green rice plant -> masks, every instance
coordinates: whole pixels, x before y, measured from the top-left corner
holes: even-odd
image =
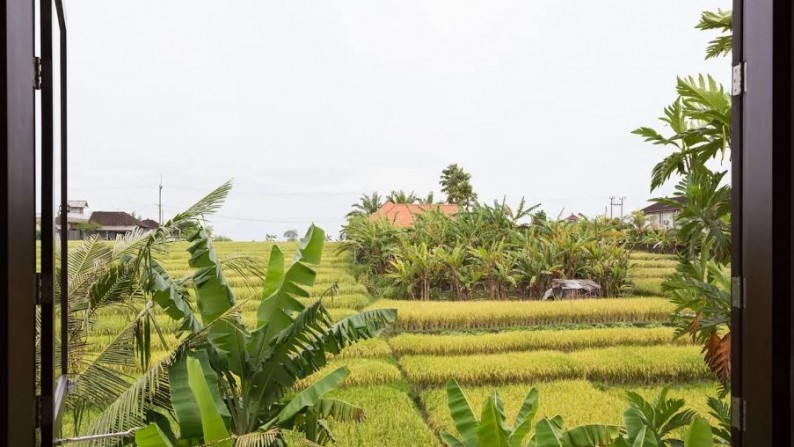
[[[394,386],[383,385],[359,386],[340,389],[331,393],[329,397],[341,399],[363,408],[367,417],[364,422],[358,424],[342,423],[331,420],[329,424],[337,440],[336,447],[403,447],[407,445],[419,447],[438,447],[439,443],[432,431],[425,423],[420,413],[406,391]]]
[[[513,331],[496,333],[477,334],[435,335],[404,333],[391,338],[388,342],[397,355],[454,355],[539,350],[552,350],[569,351],[578,349],[615,346],[644,346],[674,344],[690,344],[689,338],[674,339],[674,329],[665,327],[645,328],[602,328],[596,329]]]
[[[454,378],[461,383],[474,385],[515,383],[519,382],[530,383],[567,379],[586,379],[614,383],[658,383],[664,381],[685,381],[704,380],[710,377],[697,347],[662,346],[658,347],[619,347],[590,349],[568,353],[557,351],[538,351],[504,354],[436,357],[432,356],[405,356],[398,360],[409,381],[417,386],[428,386],[441,385]]]
[[[635,268],[666,268],[675,267],[678,263],[674,260],[637,260],[630,262],[630,267]]]
[[[645,267],[641,268],[635,268],[631,269],[629,273],[629,277],[634,278],[665,278],[669,276],[675,272],[675,267]]]
[[[633,260],[670,260],[675,261],[676,257],[672,254],[663,254],[647,252],[637,251],[631,252],[630,259]]]
[[[664,294],[661,285],[665,278],[637,278],[633,280],[634,286],[634,294],[644,296],[658,296]]]
[[[537,388],[540,393],[540,405],[537,418],[552,417],[559,414],[564,416],[567,425],[598,424],[620,424],[623,420],[623,412],[627,405],[626,391],[633,390],[647,398],[651,398],[661,390],[662,385],[639,387],[635,385],[627,386],[604,386],[581,380],[567,380],[550,382],[531,382],[519,384],[498,386],[498,391],[505,405],[505,413],[509,421],[515,418],[518,408],[525,397],[529,386]],[[420,393],[420,399],[427,412],[428,425],[435,431],[455,429],[447,407],[447,398],[444,388],[434,388]],[[714,423],[713,418],[708,417],[709,410],[706,404],[706,396],[717,394],[717,385],[713,382],[698,382],[686,384],[673,384],[669,397],[686,399],[687,407],[694,410]],[[493,386],[471,386],[463,388],[473,408],[479,408],[486,398],[493,390]]]
[[[420,302],[396,300],[379,300],[369,308],[397,308],[398,312],[397,328],[410,331],[466,330],[471,329],[491,329],[558,324],[593,324],[625,322],[630,323],[641,323],[665,321],[675,308],[665,299],[656,298],[624,299],[599,299],[552,301],[480,301],[458,302]]]
[[[330,360],[327,365],[310,376],[298,382],[295,386],[296,389],[302,389],[309,386],[329,373],[341,367],[347,367],[350,371],[350,375],[342,382],[342,386],[351,386],[385,384],[398,382],[403,379],[400,371],[396,365],[389,361],[381,359],[353,358]]]

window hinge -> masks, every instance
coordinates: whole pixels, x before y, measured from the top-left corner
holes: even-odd
[[[745,431],[746,409],[746,401],[741,397],[737,397],[735,396],[731,398],[731,425],[735,428],[740,431]]]
[[[35,396],[35,418],[37,427],[41,427],[46,425],[51,426],[53,421],[53,411],[51,405],[47,400],[42,398],[42,396]]]
[[[745,290],[745,282],[742,276],[731,277],[731,299],[732,307],[740,310],[744,309],[746,305]]]
[[[53,287],[51,279],[47,274],[46,276],[42,273],[35,273],[35,304],[39,305],[46,304],[51,304],[53,301]]]
[[[34,90],[41,90],[43,81],[42,68],[42,62],[41,58],[37,56],[38,57],[34,57]]]
[[[740,63],[732,67],[732,96],[739,96],[747,91],[747,64],[744,62],[740,62]]]

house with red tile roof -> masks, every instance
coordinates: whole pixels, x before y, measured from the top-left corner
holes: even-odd
[[[455,204],[397,204],[388,202],[370,216],[370,220],[375,220],[384,218],[390,223],[398,228],[409,228],[413,227],[417,216],[428,211],[438,211],[446,215],[452,216],[459,212],[461,207]]]

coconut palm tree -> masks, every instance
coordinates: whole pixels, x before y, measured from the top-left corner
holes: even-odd
[[[352,205],[353,210],[345,216],[349,218],[355,216],[364,215],[366,216],[375,213],[383,204],[383,198],[376,192],[374,192],[369,195],[362,194],[358,202]]]

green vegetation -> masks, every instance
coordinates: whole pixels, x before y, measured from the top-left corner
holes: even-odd
[[[731,187],[727,182],[727,170],[717,162],[730,158],[731,138],[731,99],[727,91],[709,75],[678,77],[676,85],[677,97],[660,118],[673,134],[665,135],[650,127],[641,127],[633,132],[648,142],[672,150],[653,169],[650,189],[655,190],[665,184],[674,176],[680,178],[675,188],[674,198],[659,198],[654,201],[673,207],[678,211],[673,237],[678,248],[678,270],[660,286],[676,306],[674,318],[681,336],[687,335],[703,344],[706,362],[719,380],[727,387],[730,381],[731,324],[730,281],[727,271],[731,258]],[[708,12],[702,14],[698,28],[704,30],[717,30],[723,33],[710,42],[706,52],[706,59],[730,54],[731,48],[732,14],[724,11]],[[648,288],[643,291],[656,292]]]
[[[453,430],[442,385],[452,376],[464,383],[472,404],[478,408],[495,383],[504,399],[508,418],[512,422],[530,384],[539,389],[543,398],[537,417],[550,417],[561,413],[569,424],[601,423],[620,424],[627,390],[636,390],[648,398],[659,391],[659,382],[674,382],[673,396],[681,397],[704,417],[710,412],[703,397],[717,389],[710,381],[697,348],[684,338],[673,341],[674,328],[663,327],[674,307],[664,298],[629,298],[543,302],[494,300],[457,302],[388,300],[373,301],[354,277],[351,253],[338,250],[339,244],[329,243],[323,248],[323,262],[316,267],[316,284],[306,288],[309,296],[296,299],[305,306],[322,299],[330,321],[338,321],[363,309],[397,308],[399,314],[392,333],[357,343],[336,355],[329,355],[326,366],[294,384],[288,395],[294,395],[343,365],[350,372],[328,396],[362,408],[368,417],[363,422],[328,420],[328,426],[341,447],[376,445],[388,447],[404,447],[404,435],[416,440],[411,445],[437,447],[442,444],[438,436],[440,429]],[[255,272],[264,271],[275,245],[282,249],[286,258],[294,256],[300,246],[296,243],[257,243],[227,242],[213,247],[224,267],[226,283],[237,298],[242,323],[250,330],[256,329],[262,282]],[[117,306],[112,309],[99,308],[86,343],[92,353],[109,344],[136,315]],[[654,273],[667,272],[676,261],[669,256],[632,251],[629,274],[636,280],[646,277],[662,282]],[[183,341],[174,335],[181,324],[154,307],[154,320],[164,332],[165,349],[156,336],[152,341],[149,364],[157,364]],[[156,258],[176,278],[192,273],[185,252],[190,244],[172,241]],[[113,368],[132,378],[142,374],[140,363]],[[96,412],[85,412],[83,426],[96,419]],[[67,413],[65,433],[72,433],[74,421]],[[287,440],[300,445],[296,438],[286,436]],[[327,293],[336,284],[336,294]]]
[[[351,217],[344,229],[346,239],[342,246],[351,251],[371,286],[384,296],[425,300],[442,298],[462,300],[484,297],[495,299],[522,297],[539,298],[551,285],[554,279],[584,278],[593,280],[601,285],[604,296],[616,296],[628,292],[629,254],[625,242],[627,236],[626,225],[618,220],[596,219],[582,219],[578,222],[557,221],[535,218],[526,223],[536,207],[526,207],[523,201],[514,209],[503,203],[488,205],[476,203],[452,216],[432,210],[419,214],[412,228],[396,228],[384,219],[375,219],[359,214]]]
[[[730,418],[723,405],[718,400],[710,401],[710,406],[715,412],[720,422],[715,431],[706,419],[699,416],[694,410],[684,409],[685,401],[681,399],[668,398],[668,388],[664,388],[650,401],[633,392],[627,392],[628,407],[623,413],[622,425],[589,424],[566,428],[560,415],[542,418],[532,427],[540,406],[540,392],[533,387],[523,400],[512,425],[504,413],[504,404],[498,391],[494,391],[486,397],[482,405],[481,418],[477,417],[461,387],[454,379],[447,382],[446,391],[449,413],[454,424],[458,438],[445,429],[440,432],[442,440],[450,447],[622,447],[661,446],[712,447],[716,442],[721,444],[730,440],[729,428],[725,424]],[[683,431],[684,439],[676,439],[677,431]]]

